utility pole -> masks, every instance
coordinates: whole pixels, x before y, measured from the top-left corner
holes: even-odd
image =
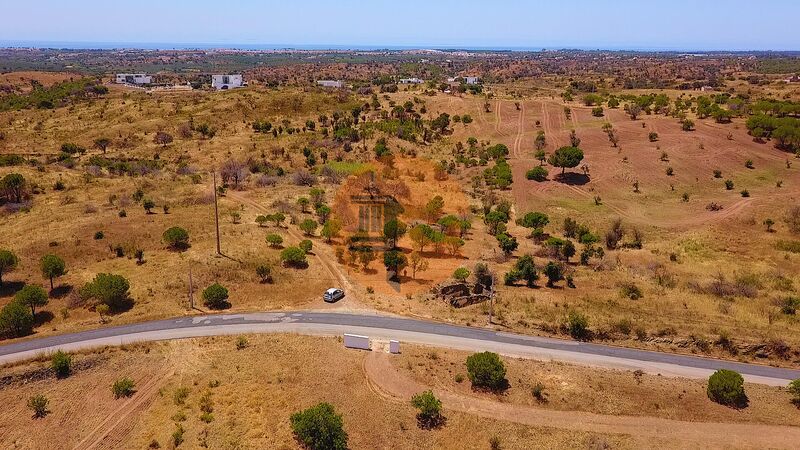
[[[215,217],[216,235],[216,250],[218,255],[222,255],[220,245],[219,219],[218,212],[217,190],[216,177],[216,169],[213,172],[213,178],[214,200]]]
[[[194,309],[193,300],[193,286],[192,271],[191,266],[190,264],[189,271],[189,292],[190,310]]]

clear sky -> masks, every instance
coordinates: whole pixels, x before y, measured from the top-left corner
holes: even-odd
[[[552,0],[546,1],[524,0],[300,0],[146,0],[124,1],[102,0],[37,0],[33,1],[3,1],[0,41],[25,41],[163,43],[253,44],[296,46],[381,46],[533,48],[724,50],[800,50],[800,0]]]

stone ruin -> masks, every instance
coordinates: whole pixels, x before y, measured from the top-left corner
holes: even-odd
[[[459,308],[487,301],[495,295],[494,282],[491,278],[486,281],[475,283],[452,281],[440,284],[434,287],[432,291],[434,295],[445,300],[453,307]]]

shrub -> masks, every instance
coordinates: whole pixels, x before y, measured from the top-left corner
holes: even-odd
[[[71,369],[71,365],[72,359],[70,355],[66,353],[61,350],[56,351],[51,358],[51,365],[58,378],[64,378],[70,375]]]
[[[466,361],[468,376],[474,387],[486,388],[494,390],[504,389],[508,382],[505,380],[506,370],[502,361],[497,353],[487,352],[476,353],[468,357]]]
[[[256,273],[259,277],[263,283],[272,282],[272,270],[270,265],[265,264],[261,264],[256,267]]]
[[[428,429],[435,428],[441,425],[444,419],[441,413],[442,403],[429,389],[419,394],[414,395],[411,400],[412,405],[419,410],[417,417],[418,423],[421,428]]]
[[[795,315],[799,307],[800,309],[800,297],[786,297],[781,303],[781,313],[789,315]]]
[[[128,397],[132,396],[135,392],[135,385],[134,381],[127,377],[118,380],[113,384],[112,388],[112,392],[117,400],[118,399],[124,397]]]
[[[724,182],[726,190],[732,190],[734,187],[734,182],[731,180],[729,179]]]
[[[183,250],[189,247],[189,235],[187,231],[183,228],[175,226],[168,229],[163,233],[163,240],[168,244],[170,248],[177,250]]]
[[[290,424],[295,437],[306,447],[311,450],[347,450],[347,434],[344,430],[342,416],[336,413],[333,406],[327,403],[321,403],[313,407],[295,413],[290,416]]]
[[[147,214],[151,214],[152,210],[156,206],[154,201],[151,199],[144,199],[142,205],[145,210]]]
[[[41,418],[47,415],[48,412],[47,407],[49,402],[48,398],[43,395],[39,394],[33,396],[28,399],[27,405],[34,413],[34,418]]]
[[[104,232],[102,231],[97,231],[96,233],[95,231],[94,238],[96,240],[100,240],[104,239]]]
[[[297,245],[306,253],[310,253],[313,247],[313,244],[311,240],[303,240]]]
[[[293,267],[302,267],[307,265],[306,252],[302,249],[298,247],[288,247],[282,251],[280,257],[281,260],[285,265]]]
[[[205,289],[202,294],[203,299],[206,306],[213,309],[222,309],[230,307],[229,299],[229,293],[227,289],[218,283],[214,283]]]
[[[743,377],[737,372],[725,369],[720,369],[710,376],[708,382],[707,393],[710,399],[720,404],[733,407],[740,408],[746,406],[748,401],[744,391],[743,382]]]
[[[543,269],[543,273],[544,273],[548,280],[546,284],[549,287],[553,287],[555,283],[563,279],[563,270],[560,265],[554,262],[550,261],[545,266]]]
[[[545,391],[545,387],[542,383],[537,383],[532,389],[532,395],[538,402],[543,403],[547,403],[547,395]]]
[[[637,300],[643,297],[643,294],[641,290],[636,284],[632,283],[623,283],[620,289],[622,296],[628,298],[632,300]]]
[[[176,424],[176,429],[173,433],[172,435],[173,445],[176,447],[180,446],[184,441],[184,433],[185,431],[181,424]]]
[[[741,196],[746,198],[751,196],[748,190],[747,189],[740,191]]]
[[[235,345],[237,350],[242,350],[248,347],[249,343],[248,339],[244,336],[239,336],[236,340],[236,341]]]
[[[548,177],[548,173],[547,169],[541,166],[536,166],[526,172],[526,178],[529,180],[533,180],[539,182],[545,181]]]
[[[189,395],[190,391],[188,387],[180,387],[175,390],[173,397],[174,404],[179,406],[184,404]]]
[[[587,340],[590,334],[588,327],[589,323],[588,318],[583,314],[572,310],[568,315],[568,325],[569,333],[574,339],[581,340]]]
[[[16,254],[8,250],[0,249],[0,286],[2,286],[2,278],[3,274],[10,272],[16,269],[19,263],[19,259]]]

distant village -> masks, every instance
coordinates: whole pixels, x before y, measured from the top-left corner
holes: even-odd
[[[157,83],[157,76],[143,73],[119,73],[115,74],[114,82],[119,85],[151,91],[172,90],[170,91],[190,90],[201,87],[188,82],[182,84],[168,83]],[[210,79],[210,87],[214,90],[228,90],[248,86],[242,74],[211,74]],[[466,76],[464,77],[449,77],[446,84],[452,89],[463,84],[471,86],[477,86],[482,82],[479,76]],[[316,81],[316,85],[323,88],[339,89],[349,87],[343,80],[329,80],[323,79]],[[396,79],[396,83],[402,85],[422,85],[427,81],[416,77]]]

